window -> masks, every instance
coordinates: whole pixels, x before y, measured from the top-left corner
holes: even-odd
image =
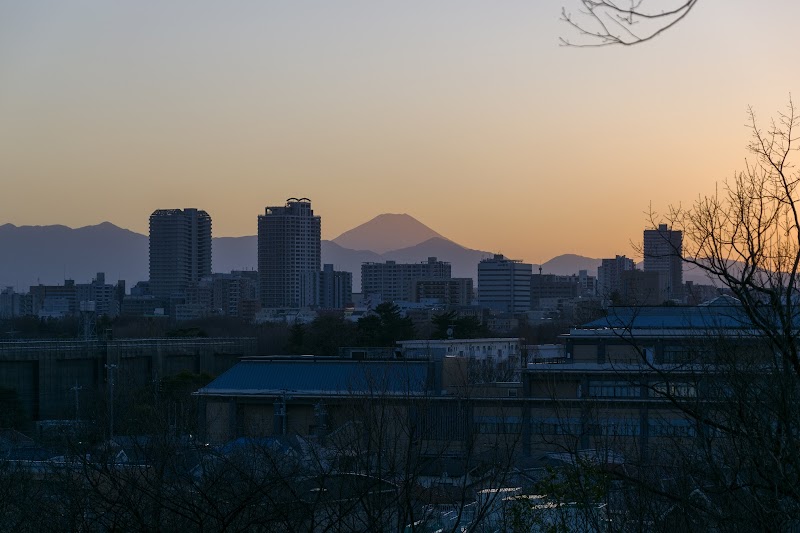
[[[534,435],[579,435],[581,431],[581,423],[579,418],[544,418],[540,419],[531,419],[531,430]]]
[[[653,395],[656,397],[662,396],[666,397],[685,398],[693,398],[697,396],[696,386],[692,383],[686,382],[676,382],[662,383],[664,382],[653,384]]]
[[[483,417],[476,417],[475,420],[478,433],[487,434],[516,434],[520,432],[522,427],[519,417],[498,417],[487,416]]]
[[[693,422],[683,419],[657,419],[648,421],[648,429],[650,437],[695,437],[696,431]]]
[[[641,396],[641,390],[639,385],[635,383],[626,381],[590,381],[588,395],[595,398],[632,398]]]
[[[631,418],[611,418],[600,421],[601,430],[603,435],[610,436],[639,436],[641,427],[639,419]]]

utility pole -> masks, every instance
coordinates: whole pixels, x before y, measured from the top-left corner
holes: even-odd
[[[78,385],[78,384],[76,379],[75,385],[69,389],[74,392],[75,408],[75,418],[76,426],[79,419],[79,392],[83,387]]]
[[[114,434],[114,372],[117,368],[117,364],[106,364],[105,366],[108,371],[109,395],[109,424],[110,432],[109,440],[113,440]]]

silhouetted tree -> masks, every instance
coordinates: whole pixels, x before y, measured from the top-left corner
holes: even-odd
[[[286,347],[286,351],[290,354],[295,355],[303,354],[306,335],[306,326],[300,323],[294,323],[289,330],[289,335]]]
[[[601,431],[609,421],[602,400],[580,397],[580,413],[563,413],[562,421],[579,416],[589,433],[558,436],[564,449],[573,455],[574,475],[559,478],[569,489],[569,498],[576,499],[580,487],[603,487],[602,497],[610,496],[610,486],[602,477],[610,475],[623,511],[612,519],[620,530],[693,531],[794,531],[800,523],[800,355],[800,174],[792,167],[800,118],[790,99],[787,110],[766,127],[761,127],[750,110],[751,159],[744,170],[722,185],[717,193],[697,199],[690,207],[671,207],[665,215],[651,214],[651,224],[667,222],[671,229],[683,231],[682,257],[686,263],[703,272],[735,297],[725,326],[695,325],[696,336],[668,361],[655,364],[635,332],[626,323],[618,327],[620,341],[627,341],[641,369],[633,382],[647,389],[651,414],[656,407],[685,422],[687,431],[659,435],[658,444],[637,455],[635,445],[624,451],[629,469],[599,472],[581,466],[577,438],[591,439],[597,449],[618,450],[624,445]],[[583,501],[587,510],[603,498],[587,493]]]
[[[20,428],[29,421],[29,417],[26,413],[24,408],[15,389],[0,387],[0,428]]]
[[[453,311],[449,311],[432,316],[432,321],[434,328],[433,338],[438,339],[448,339],[451,335],[447,332],[452,329],[452,337],[457,339],[467,339],[487,337],[491,334],[488,329],[476,316],[471,316],[459,317],[457,312]]]
[[[341,313],[321,313],[307,328],[307,333],[304,340],[306,353],[323,356],[337,356],[340,347],[357,345],[357,329],[355,323],[345,320]]]
[[[358,322],[358,328],[359,344],[363,346],[379,346],[394,347],[397,341],[410,339],[414,338],[414,328],[412,320],[408,317],[403,317],[397,305],[390,302],[384,302],[375,307],[374,313],[361,318]]]

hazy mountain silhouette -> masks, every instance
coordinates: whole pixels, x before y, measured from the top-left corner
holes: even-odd
[[[257,270],[257,236],[230,237],[218,237],[212,238],[212,270],[215,272],[229,272],[233,270]]]
[[[0,287],[11,286],[24,293],[34,284],[62,284],[65,277],[80,283],[90,282],[97,272],[105,272],[108,283],[124,278],[129,288],[138,281],[148,279],[148,237],[106,222],[75,229],[64,226],[17,226],[10,224],[0,225]],[[477,278],[477,262],[493,253],[467,248],[447,239],[410,216],[383,214],[331,241],[321,241],[322,264],[333,264],[335,269],[352,272],[354,291],[360,290],[361,263],[393,260],[399,262],[421,262],[432,256],[452,264],[452,276]],[[217,237],[213,239],[212,267],[214,272],[228,272],[232,270],[249,270],[257,268],[257,236]],[[595,275],[601,260],[573,254],[564,254],[542,264],[542,272],[546,274],[573,274],[584,268],[591,275]],[[699,272],[686,272],[683,278],[700,283],[708,283]],[[353,243],[357,248],[346,247],[342,241]],[[538,272],[538,265],[534,265],[534,273]],[[369,249],[367,244],[378,249]]]
[[[569,275],[576,274],[581,270],[587,270],[589,275],[596,276],[598,267],[602,262],[602,259],[591,258],[574,254],[564,254],[555,257],[541,264],[543,274]],[[538,273],[539,265],[534,265],[534,273]]]
[[[0,263],[0,286],[14,286],[18,292],[27,292],[30,286],[37,284],[61,284],[65,279],[73,279],[78,283],[89,283],[97,272],[105,272],[107,284],[123,278],[130,286],[132,282],[148,278],[148,237],[119,227],[107,222],[101,224],[73,229],[62,225],[42,226],[17,226],[10,224],[0,225],[0,249],[2,256]]]
[[[408,214],[381,214],[367,222],[341,234],[331,241],[342,247],[353,250],[368,250],[380,254],[391,251],[414,246],[433,238],[439,238],[444,239],[444,237]]]

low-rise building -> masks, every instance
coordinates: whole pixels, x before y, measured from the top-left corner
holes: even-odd
[[[387,261],[383,263],[369,262],[361,264],[362,294],[380,295],[382,301],[414,301],[413,284],[414,280],[428,279],[451,279],[451,266],[449,262],[440,261],[435,257],[429,257],[427,261],[419,263],[398,263],[394,261]]]
[[[473,298],[473,278],[426,279],[420,278],[412,281],[412,294],[414,302],[428,302],[434,304],[441,305],[450,308],[471,305]]]

